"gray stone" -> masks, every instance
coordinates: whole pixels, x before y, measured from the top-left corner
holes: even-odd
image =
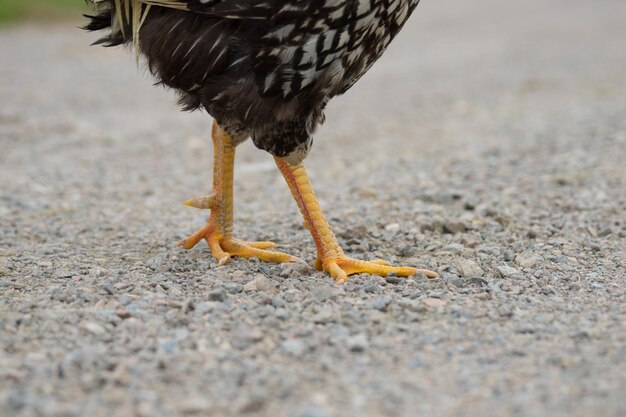
[[[227,293],[225,288],[220,286],[220,287],[215,288],[209,292],[208,296],[208,300],[213,301],[222,302],[226,300],[227,298]]]
[[[449,233],[455,234],[458,233],[462,233],[466,230],[466,226],[463,222],[459,221],[455,221],[450,220],[443,222],[443,228],[444,232]]]
[[[473,277],[481,277],[485,274],[483,270],[475,261],[467,259],[458,259],[456,262],[456,266],[458,271],[461,276],[466,278]]]
[[[291,355],[298,357],[302,356],[304,354],[306,347],[303,341],[299,339],[289,339],[282,342],[281,345],[282,349]]]
[[[311,408],[306,410],[298,415],[298,417],[330,417],[330,414],[323,410],[315,408]]]
[[[287,304],[287,303],[282,297],[278,296],[275,296],[272,298],[271,305],[274,307],[278,309],[279,308],[284,308]]]
[[[515,263],[523,268],[532,268],[543,260],[541,256],[537,254],[531,253],[523,253],[515,257]]]
[[[371,307],[376,310],[382,311],[386,311],[389,306],[392,302],[393,300],[391,296],[386,296],[375,299],[371,304]]]
[[[496,268],[501,276],[506,278],[515,277],[520,275],[520,272],[514,268],[511,267],[507,265],[501,265]]]
[[[366,335],[362,333],[352,336],[348,337],[346,341],[346,345],[349,351],[354,352],[363,352],[368,349],[369,345],[368,339]]]
[[[271,280],[262,274],[256,274],[251,281],[250,281],[243,286],[243,290],[246,292],[263,291],[270,291],[275,289],[275,285],[272,280]]]
[[[324,306],[312,317],[312,321],[316,323],[325,324],[331,322],[335,320],[335,314],[332,308],[328,306]]]
[[[385,277],[385,281],[388,283],[393,284],[399,284],[405,282],[406,279],[391,275]]]

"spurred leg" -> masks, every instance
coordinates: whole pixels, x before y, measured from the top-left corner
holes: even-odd
[[[317,259],[314,265],[316,269],[327,272],[339,283],[346,283],[350,274],[365,273],[384,276],[394,273],[398,276],[408,277],[420,272],[431,278],[439,276],[434,272],[410,267],[396,267],[390,266],[384,261],[362,261],[350,258],[345,255],[327,221],[314,193],[303,164],[291,165],[284,159],[276,157],[276,162],[288,185],[304,218],[306,226],[310,231],[317,249]]]
[[[234,256],[248,258],[255,257],[263,261],[283,263],[300,261],[300,259],[284,253],[265,250],[277,246],[271,242],[245,242],[232,238],[233,220],[233,187],[235,150],[236,144],[227,133],[214,123],[212,131],[214,150],[213,188],[212,195],[186,201],[185,205],[203,209],[211,209],[211,216],[205,226],[186,239],[177,244],[186,249],[192,249],[203,238],[208,244],[213,256],[218,259],[220,265],[227,263]]]

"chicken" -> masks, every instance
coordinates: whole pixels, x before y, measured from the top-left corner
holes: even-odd
[[[96,43],[112,46],[132,43],[138,56],[144,57],[150,70],[159,82],[177,91],[184,110],[205,109],[214,119],[212,134],[214,149],[213,191],[211,195],[187,201],[186,205],[212,211],[205,227],[178,244],[187,250],[204,239],[221,266],[233,257],[255,258],[270,262],[292,262],[300,260],[285,253],[269,251],[277,246],[270,242],[244,242],[233,237],[233,175],[236,146],[251,137],[256,147],[272,154],[293,195],[317,248],[316,269],[328,272],[337,283],[345,283],[351,274],[362,273],[408,277],[420,272],[429,277],[437,277],[435,272],[407,267],[395,267],[382,260],[362,261],[346,257],[318,203],[303,164],[312,144],[312,137],[324,117],[324,108],[330,99],[347,91],[378,59],[418,5],[419,0],[90,0],[98,11],[85,28],[89,30],[109,30],[108,34]]]

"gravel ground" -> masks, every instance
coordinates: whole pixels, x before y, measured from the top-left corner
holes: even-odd
[[[623,23],[625,1],[535,0],[520,2],[425,1],[385,57],[348,95],[332,102],[307,166],[344,248],[358,258],[379,258],[438,270],[442,277],[434,281],[356,276],[343,287],[307,266],[271,265],[239,260],[219,269],[205,246],[184,253],[174,243],[204,224],[205,214],[182,206],[181,201],[207,192],[210,181],[209,119],[203,114],[178,113],[172,93],[153,88],[125,51],[87,47],[93,37],[68,26],[17,27],[0,30],[0,185],[0,416],[283,416],[304,417],[373,416],[626,416],[626,304],[624,299],[626,216],[626,60]],[[236,232],[241,239],[275,239],[283,249],[312,263],[315,250],[288,191],[270,156],[246,143],[239,151],[236,182]]]

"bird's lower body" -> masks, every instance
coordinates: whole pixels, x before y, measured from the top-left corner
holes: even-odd
[[[208,224],[182,242],[178,245],[188,250],[204,239],[208,244],[213,255],[222,266],[234,256],[248,258],[255,257],[263,261],[280,263],[301,261],[300,259],[284,253],[266,250],[277,247],[273,242],[245,242],[232,238],[233,214],[233,187],[234,159],[236,143],[230,136],[215,123],[213,129],[214,154],[213,193],[209,196],[187,201],[187,205],[199,208],[211,209],[211,215]],[[304,218],[304,223],[311,233],[317,249],[317,258],[314,264],[315,268],[327,272],[338,283],[346,283],[349,275],[363,273],[385,276],[392,274],[401,277],[408,277],[420,273],[432,278],[439,276],[435,272],[411,267],[395,267],[382,260],[366,261],[356,260],[345,255],[328,223],[313,191],[310,181],[302,163],[292,164],[283,158],[275,157],[276,164],[283,175]]]

